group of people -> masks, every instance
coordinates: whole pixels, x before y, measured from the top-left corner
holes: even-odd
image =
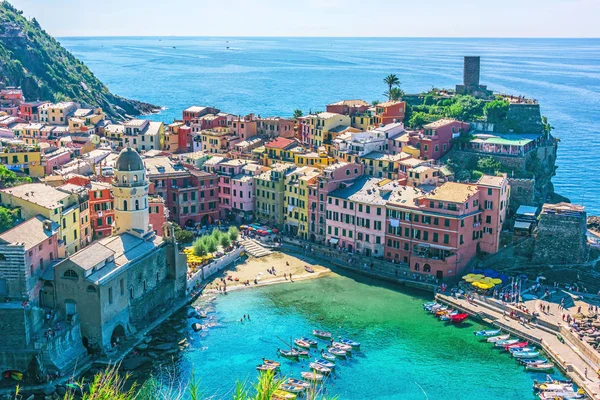
[[[240,322],[244,322],[245,320],[250,321],[250,315],[248,314],[244,314],[242,318],[241,317]]]

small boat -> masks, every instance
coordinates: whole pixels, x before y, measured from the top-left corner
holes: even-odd
[[[489,337],[486,340],[487,342],[492,343],[496,343],[496,342],[508,339],[511,336],[508,334],[504,334],[506,335],[501,335]]]
[[[275,371],[279,368],[277,366],[265,364],[261,364],[256,367],[256,369],[259,371]]]
[[[305,388],[309,388],[311,386],[310,383],[305,382],[305,381],[293,378],[289,378],[286,382],[288,384],[292,384],[297,386],[301,386]]]
[[[554,364],[550,363],[544,363],[542,364],[533,364],[527,365],[526,364],[525,369],[531,371],[550,371],[554,369]]]
[[[536,359],[519,359],[518,361],[524,365],[537,364],[541,364],[549,362],[548,361],[548,360],[543,358],[540,358]]]
[[[350,339],[340,338],[339,342],[343,343],[343,344],[351,346],[354,349],[360,349],[361,343]]]
[[[448,307],[446,306],[441,306],[432,309],[431,312],[432,313],[437,315],[439,313],[445,313],[448,309]]]
[[[317,330],[313,330],[313,335],[321,339],[329,340],[332,338],[332,334],[329,332]]]
[[[302,379],[309,381],[313,381],[317,382],[322,381],[324,376],[321,374],[316,373],[314,372],[310,372],[305,371],[301,372]]]
[[[430,308],[437,304],[438,304],[438,303],[434,301],[430,301],[430,302],[423,303],[423,308],[425,309]]]
[[[293,359],[298,360],[299,356],[299,354],[295,351],[293,349],[291,350],[283,350],[279,349],[279,354],[284,357],[289,359]]]
[[[462,314],[451,315],[451,322],[454,323],[460,323],[464,321],[468,316],[468,314],[464,313],[460,313]]]
[[[524,342],[519,342],[512,344],[504,346],[505,351],[506,350],[510,350],[520,348],[524,348],[528,346],[528,342],[526,341],[522,341]]]
[[[515,352],[520,352],[518,351],[525,352],[534,351],[537,349],[534,347],[520,347],[522,348],[516,347],[518,348],[509,348],[508,350],[511,354]]]
[[[311,362],[310,364],[309,362],[309,367],[313,370],[321,373],[322,374],[329,374],[331,371],[331,369],[324,366],[315,362]]]
[[[307,265],[304,266],[304,267],[306,271],[306,272],[310,273],[314,273],[316,271],[313,268]]]
[[[314,362],[323,366],[330,369],[334,369],[336,364],[323,358],[319,358],[321,359],[316,359]]]
[[[307,342],[301,339],[294,339],[294,343],[298,346],[302,348],[308,349],[311,347],[310,343]]]
[[[501,329],[497,329],[493,330],[484,330],[476,331],[475,330],[474,335],[479,336],[486,337],[498,335],[501,331]]]
[[[495,343],[494,346],[497,347],[502,347],[500,348],[510,345],[515,344],[519,342],[519,339],[505,339],[507,340],[502,340]]]
[[[347,352],[351,352],[352,351],[352,347],[348,345],[338,342],[333,341],[331,344],[331,347],[335,347],[345,351]]]
[[[292,349],[297,353],[299,357],[307,357],[309,356],[309,352],[306,350],[295,348]]]
[[[440,309],[439,310],[435,312],[435,315],[439,317],[443,316],[444,315],[449,314],[454,310]]]
[[[540,351],[530,351],[526,352],[513,352],[512,355],[513,357],[518,358],[531,358],[538,357],[540,353],[538,352]]]
[[[542,382],[534,382],[533,387],[534,391],[567,391],[572,390],[574,391],[572,383],[562,383]]]
[[[303,392],[306,388],[303,386],[292,384],[285,383],[280,386],[281,391],[282,390],[291,393],[299,393]]]
[[[273,392],[272,400],[295,400],[297,397],[297,395],[280,389],[278,389]]]
[[[272,365],[279,369],[281,365],[279,362],[271,360],[265,359],[263,357],[263,364],[268,365]]]
[[[312,347],[317,347],[318,343],[317,341],[310,338],[304,337],[302,337],[299,339],[307,343]]]
[[[578,393],[572,390],[566,390],[562,391],[544,391],[537,394],[541,400],[557,400],[555,399],[563,400],[567,400],[582,399],[586,398],[584,394]]]
[[[335,363],[336,357],[336,356],[328,352],[322,351],[321,353],[321,357],[324,359],[332,362]]]
[[[329,347],[328,350],[329,353],[339,358],[343,358],[344,360],[346,357],[347,353],[345,350],[335,347]]]

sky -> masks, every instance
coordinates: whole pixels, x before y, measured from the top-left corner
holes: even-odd
[[[600,0],[360,0],[220,0],[214,1],[196,0],[9,0],[15,7],[22,9],[26,17],[35,17],[50,34],[60,37],[71,36],[310,36],[343,37],[586,37],[600,37]]]

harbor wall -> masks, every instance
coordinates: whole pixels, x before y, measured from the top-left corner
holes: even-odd
[[[193,287],[196,283],[200,283],[207,279],[216,273],[222,270],[238,259],[245,250],[242,245],[231,252],[216,260],[202,267],[187,280],[187,284],[188,288]]]

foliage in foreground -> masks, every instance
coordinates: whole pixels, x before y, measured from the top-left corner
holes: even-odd
[[[200,400],[214,398],[214,396],[208,396],[203,393],[200,385],[193,372],[189,382],[184,385],[179,385],[173,380],[166,386],[158,383],[154,380],[150,380],[140,387],[135,384],[128,386],[129,375],[121,375],[118,370],[118,366],[109,366],[106,370],[95,375],[89,384],[83,380],[69,386],[67,393],[63,396],[62,400],[74,400],[78,399],[87,400],[181,400],[185,399]],[[269,371],[260,374],[256,382],[250,385],[246,382],[238,382],[231,392],[231,400],[271,400],[274,394],[287,379],[283,377],[277,377],[273,372]],[[335,400],[336,398],[325,396],[322,389],[319,385],[311,385],[304,394],[304,400]],[[22,395],[18,387],[13,400],[23,400]]]

